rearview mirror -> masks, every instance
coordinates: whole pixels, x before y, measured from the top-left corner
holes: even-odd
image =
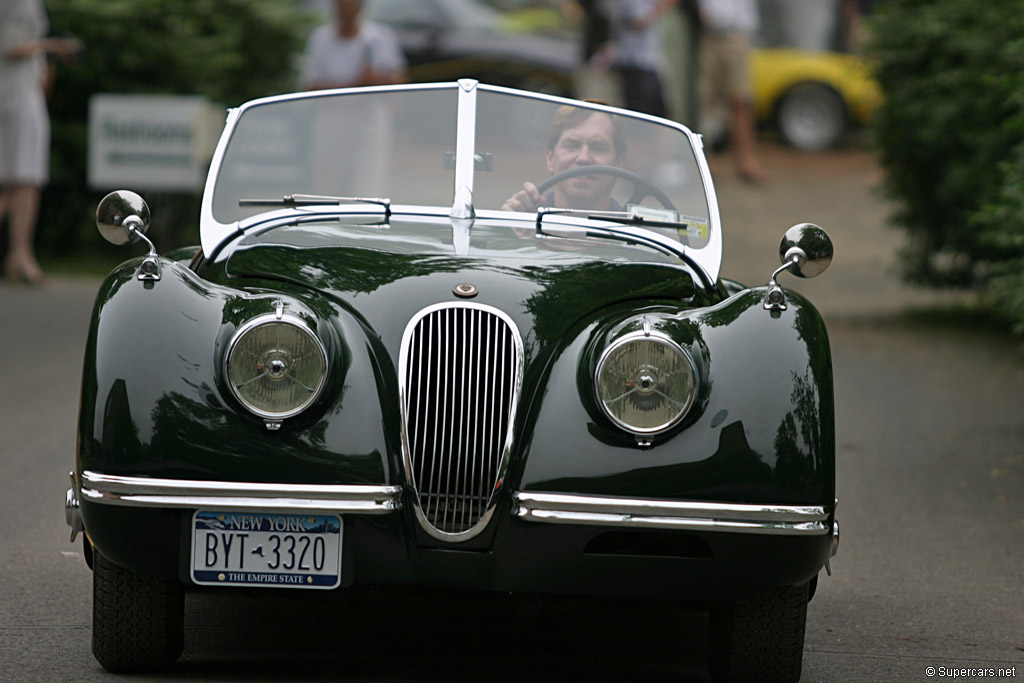
[[[142,241],[147,245],[148,251],[139,268],[136,278],[146,281],[161,280],[161,268],[154,244],[144,235],[149,228],[151,219],[149,207],[140,195],[130,191],[122,190],[110,193],[101,200],[97,208],[96,217],[96,224],[101,236],[109,242],[117,246]]]
[[[833,244],[827,233],[817,225],[806,223],[795,225],[787,230],[781,241],[779,251],[780,259],[783,265],[789,264],[787,269],[795,275],[802,278],[810,278],[818,276],[828,268],[833,258]]]
[[[140,195],[130,191],[123,190],[110,193],[101,200],[96,210],[96,226],[102,237],[109,242],[116,245],[122,245],[139,241],[149,228],[151,217],[149,207]]]
[[[777,316],[787,308],[787,300],[784,292],[777,282],[777,276],[786,270],[801,278],[811,278],[821,274],[827,269],[833,259],[833,244],[827,233],[821,227],[808,223],[795,225],[787,230],[780,243],[779,254],[782,265],[772,275],[767,286],[763,306],[767,310],[771,311],[773,316]]]

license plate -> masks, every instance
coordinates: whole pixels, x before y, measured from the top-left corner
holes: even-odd
[[[338,515],[258,513],[209,511],[197,511],[193,517],[192,534],[192,578],[195,583],[205,585],[311,588],[328,589],[340,585],[342,522]]]

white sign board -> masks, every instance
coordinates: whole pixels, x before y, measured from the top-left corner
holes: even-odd
[[[99,94],[91,98],[89,112],[89,154],[88,175],[89,185],[95,189],[128,189],[200,192],[206,179],[207,169],[225,120],[226,112],[200,96]]]

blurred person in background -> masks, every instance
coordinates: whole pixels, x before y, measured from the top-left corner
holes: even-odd
[[[299,82],[302,88],[310,90],[389,85],[405,82],[406,61],[398,39],[389,27],[362,18],[363,0],[333,0],[333,20],[315,29],[309,37]],[[395,133],[392,112],[379,98],[357,98],[319,116],[312,123],[318,135],[333,136],[345,154],[340,157],[329,153],[331,147],[323,147],[312,152],[319,177],[331,183],[322,193],[353,196],[370,195],[389,185],[393,169],[391,164]],[[344,158],[361,160],[359,164],[352,164]]]
[[[609,5],[612,18],[612,58],[621,80],[624,106],[632,110],[662,117],[666,116],[665,102],[659,73],[662,53],[660,21],[664,13],[675,6],[679,0],[616,0]]]
[[[363,0],[333,0],[334,21],[314,29],[308,41],[300,78],[300,86],[308,90],[392,84],[405,82],[406,61],[397,38],[389,27],[362,19]]]
[[[611,69],[611,51],[610,47],[611,33],[610,0],[577,0],[582,22],[580,35],[581,41],[581,64],[574,80],[575,95],[578,99],[603,101],[616,106],[621,106],[621,90],[617,76]]]
[[[593,58],[610,39],[610,20],[606,13],[606,0],[579,0],[578,4],[581,10],[583,21],[581,36],[582,40],[582,58],[585,63]]]
[[[727,113],[729,139],[733,148],[740,177],[752,183],[762,182],[766,177],[758,161],[756,152],[755,121],[749,66],[751,36],[757,32],[759,24],[757,0],[698,0],[702,25],[700,52],[700,87],[704,121],[701,128],[706,128],[711,114],[723,104]]]
[[[0,189],[0,220],[7,216],[9,239],[9,248],[4,263],[4,276],[10,282],[36,285],[42,283],[43,275],[35,257],[33,242],[41,190],[49,179],[50,124],[45,99],[52,82],[52,74],[46,58],[48,54],[71,58],[82,49],[78,40],[47,38],[48,20],[41,0],[0,0]]]
[[[870,14],[875,0],[843,0],[843,20],[845,31],[845,51],[856,54],[861,52],[867,40],[867,31],[862,20]]]

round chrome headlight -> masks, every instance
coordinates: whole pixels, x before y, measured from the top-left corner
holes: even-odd
[[[316,400],[324,386],[327,374],[327,355],[323,344],[299,318],[270,314],[253,319],[240,328],[230,342],[226,359],[226,375],[232,393],[248,410],[262,417],[280,419],[296,415],[307,408]]]
[[[604,351],[598,363],[595,382],[598,400],[604,412],[616,425],[632,433],[648,435],[665,431],[678,423],[685,415],[695,400],[697,388],[695,365],[688,353],[669,338],[655,333],[648,335],[636,333],[618,339]]]

